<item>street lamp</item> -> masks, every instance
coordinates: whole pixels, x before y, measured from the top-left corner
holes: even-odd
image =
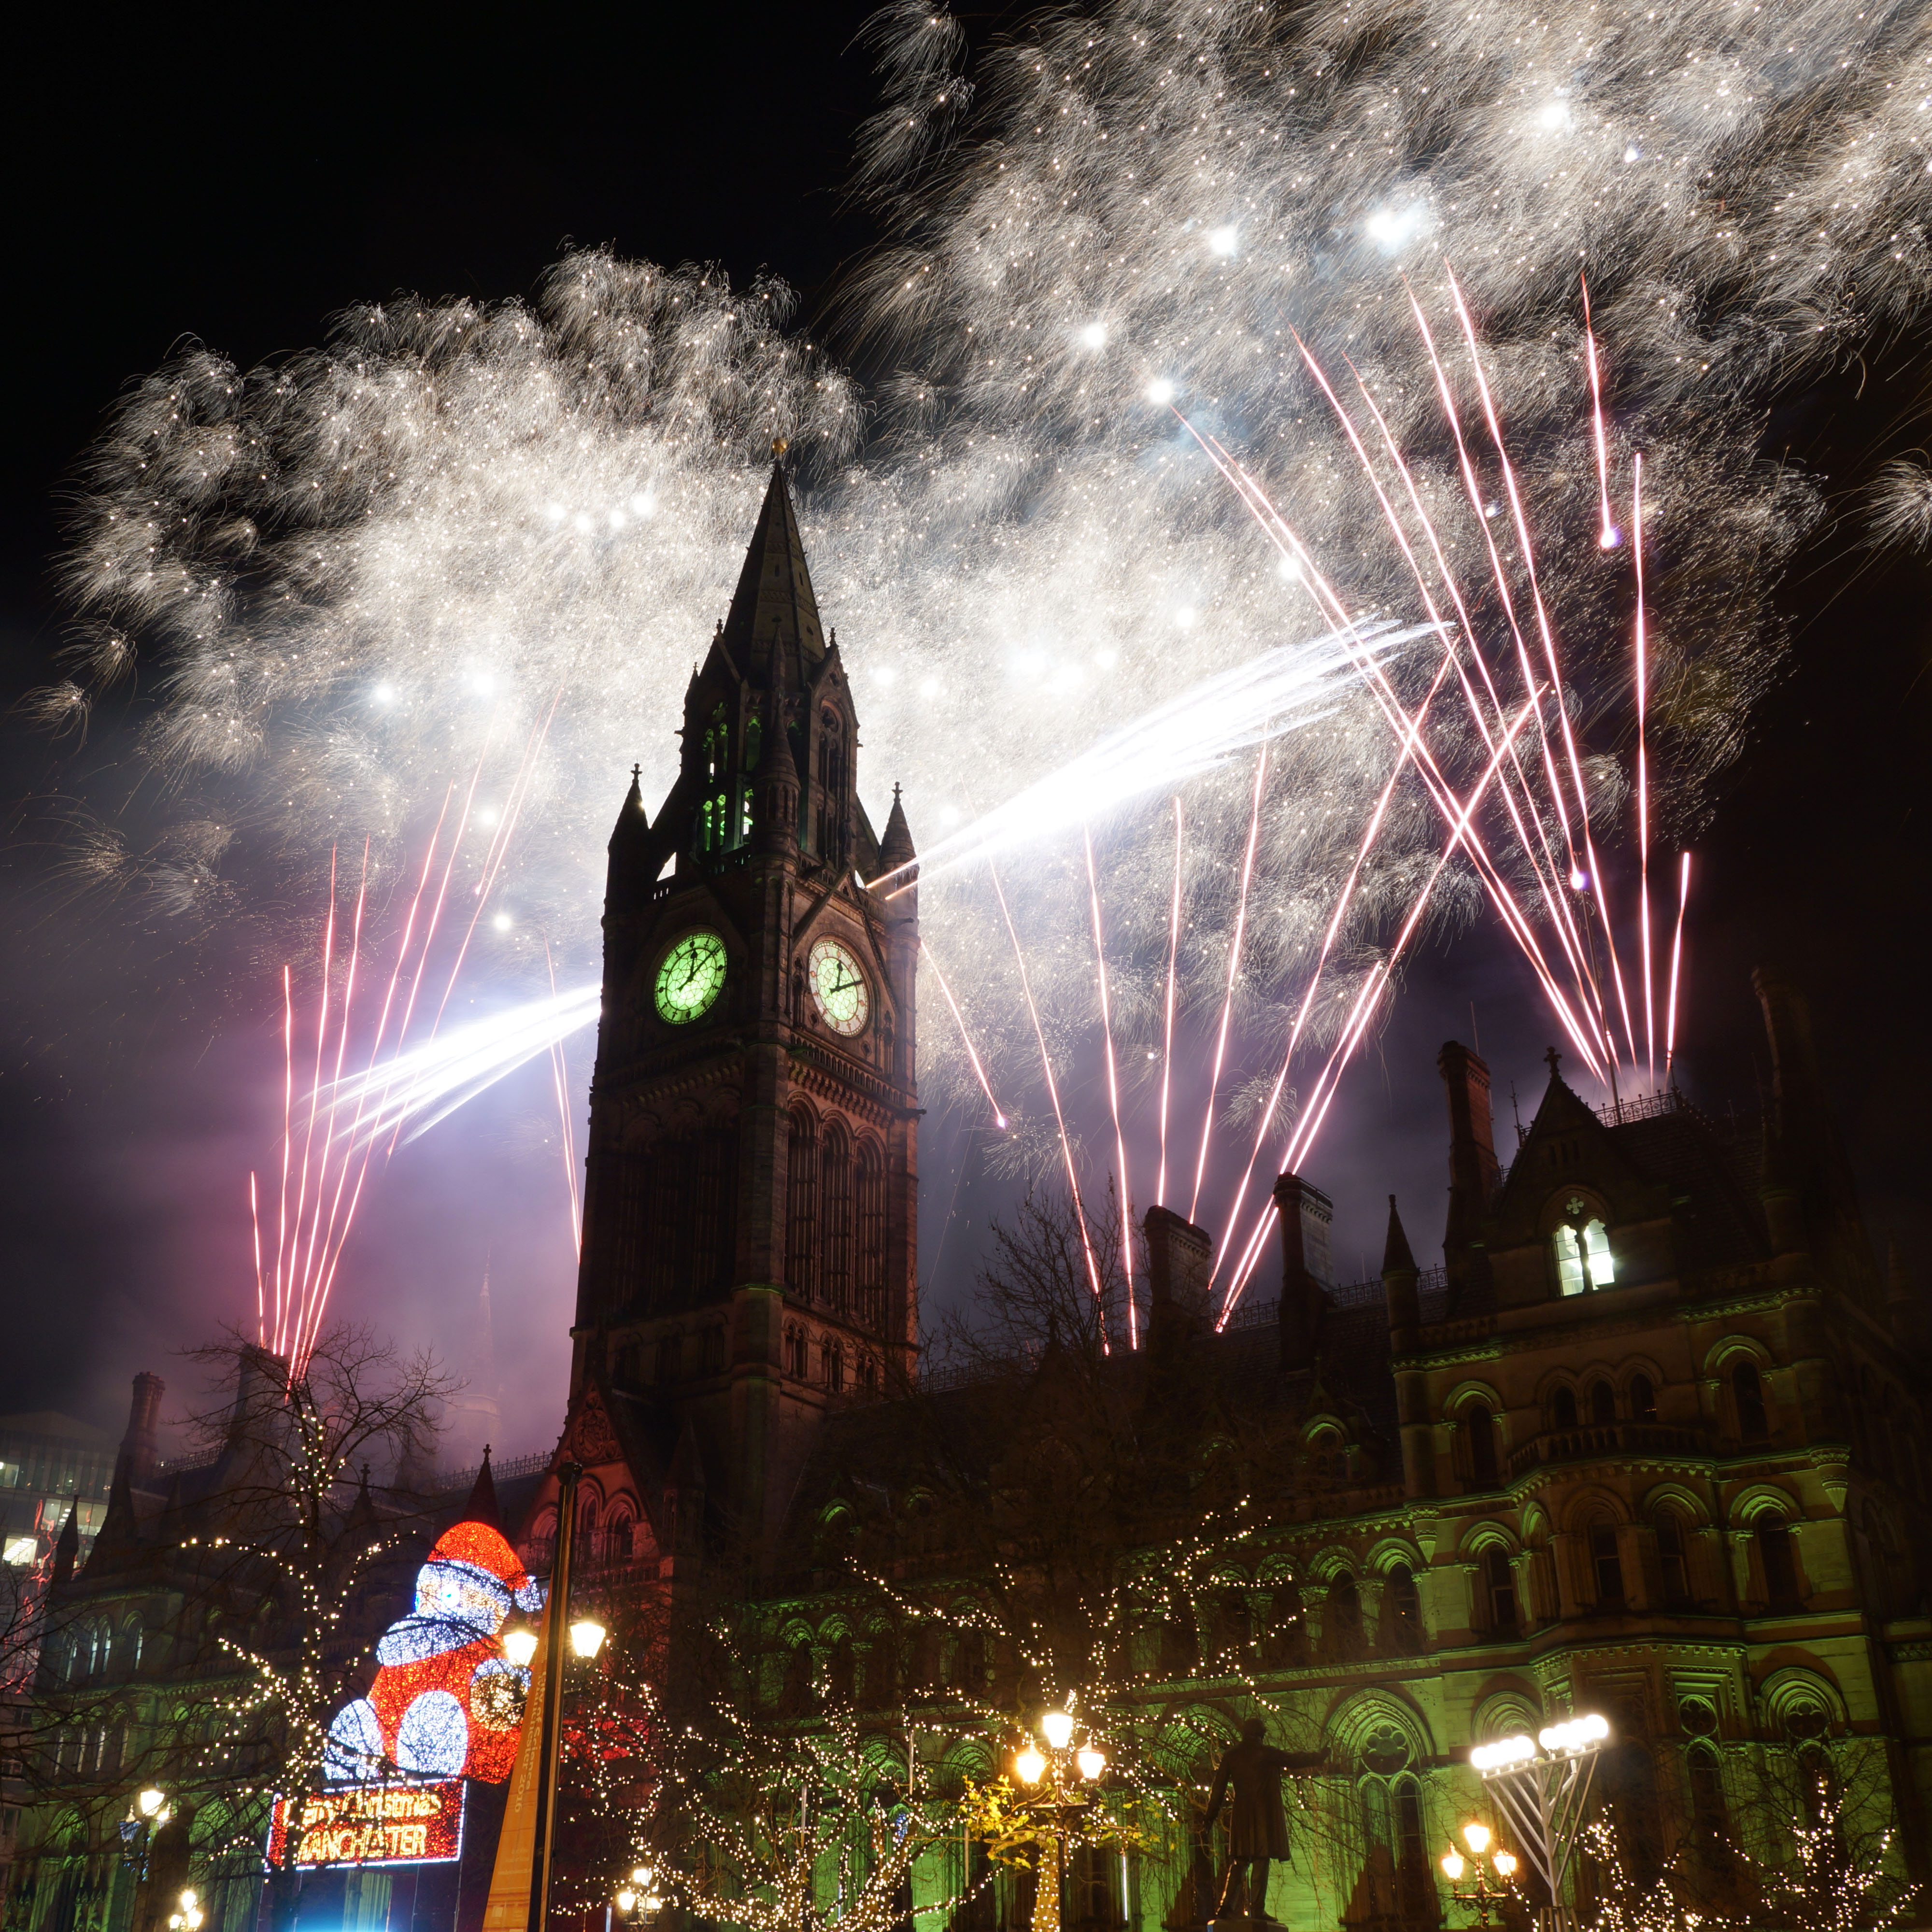
[[[1038,1722],[1040,1743],[1027,1738],[1013,1757],[1013,1770],[1024,1790],[1018,1810],[1053,1850],[1051,1869],[1039,1870],[1031,1932],[1058,1932],[1064,1846],[1069,1826],[1094,1807],[1093,1790],[1108,1767],[1106,1756],[1090,1737],[1075,1748],[1076,1722],[1071,1711],[1062,1706],[1043,1712]]]
[[[538,1637],[536,1631],[526,1627],[517,1627],[505,1631],[501,1640],[506,1657],[512,1666],[520,1670],[529,1668],[538,1646]]]
[[[632,1869],[628,1882],[615,1893],[614,1900],[617,1916],[628,1923],[636,1923],[640,1916],[646,1919],[658,1912],[665,1901],[656,1889],[656,1874],[649,1865],[639,1865]]]
[[[1544,1920],[1549,1932],[1570,1932],[1573,1918],[1562,1901],[1596,1760],[1610,1732],[1607,1720],[1599,1714],[1586,1714],[1546,1726],[1533,1740],[1526,1734],[1514,1735],[1472,1749],[1469,1761],[1494,1792],[1517,1838],[1548,1889],[1550,1902]]]
[[[202,1922],[204,1915],[200,1906],[196,1893],[191,1888],[184,1888],[179,1894],[178,1910],[170,1916],[168,1923],[171,1932],[197,1932]]]
[[[1513,1853],[1493,1844],[1493,1835],[1488,1826],[1473,1820],[1463,1825],[1461,1834],[1469,1851],[1467,1859],[1453,1843],[1439,1862],[1456,1900],[1476,1906],[1479,1932],[1484,1932],[1492,1925],[1490,1908],[1509,1894],[1519,1862]],[[1466,1888],[1460,1883],[1473,1868],[1473,1876]],[[1492,1886],[1489,1882],[1491,1871],[1501,1884]]]
[[[567,1627],[572,1650],[581,1658],[594,1658],[604,1641],[605,1628],[590,1617],[581,1617],[568,1626],[574,1551],[577,1495],[584,1468],[574,1460],[566,1460],[558,1468],[557,1526],[544,1625],[549,1635],[539,1714],[538,1768],[527,1927],[530,1932],[547,1932],[554,1858],[565,1652],[561,1638]]]

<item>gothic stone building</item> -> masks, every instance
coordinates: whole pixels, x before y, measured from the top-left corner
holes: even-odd
[[[1558,1070],[1505,1168],[1495,1147],[1486,1066],[1460,1045],[1443,1048],[1450,1188],[1442,1264],[1420,1268],[1392,1202],[1381,1279],[1347,1287],[1330,1279],[1324,1198],[1301,1178],[1282,1178],[1282,1288],[1216,1339],[1257,1402],[1290,1414],[1306,1450],[1238,1593],[1256,1634],[1256,1684],[1276,1740],[1329,1755],[1304,1788],[1294,1868],[1276,1868],[1272,1909],[1292,1924],[1441,1922],[1434,1858],[1480,1792],[1461,1759],[1472,1744],[1576,1709],[1603,1709],[1618,1741],[1603,1767],[1640,1866],[1677,1852],[1718,1883],[1726,1838],[1773,1856],[1829,1780],[1919,1858],[1932,1726],[1932,1638],[1917,1556],[1926,1538],[1918,1300],[1876,1269],[1826,1108],[1802,1002],[1780,980],[1759,976],[1776,1076],[1773,1104],[1748,1127],[1709,1118],[1673,1093],[1604,1112],[1583,1102]],[[856,1482],[891,1485],[889,1380],[915,1367],[916,894],[864,886],[914,859],[899,804],[877,836],[854,790],[857,722],[838,643],[823,634],[784,478],[775,471],[730,610],[686,695],[680,775],[653,818],[633,784],[610,842],[604,986],[566,1450],[586,1465],[584,1524],[604,1576],[664,1583],[727,1547],[761,1581],[772,1628],[819,1668],[894,1641],[781,1573],[776,1555]],[[1152,1929],[1172,1911],[1184,1858],[1105,1864],[1076,1916]],[[1155,1210],[1153,1294],[1174,1302],[1201,1279],[1211,1237]],[[1162,1695],[1207,1736],[1232,1736],[1250,1694],[1175,1669]],[[528,1525],[533,1554],[554,1531],[553,1484]]]

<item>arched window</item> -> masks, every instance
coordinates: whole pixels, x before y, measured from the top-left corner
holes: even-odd
[[[1406,1563],[1396,1563],[1388,1574],[1384,1600],[1391,1648],[1411,1654],[1420,1649],[1422,1639],[1422,1623],[1419,1592],[1415,1577]]]
[[[733,1213],[737,1136],[735,1123],[723,1123],[706,1128],[697,1136],[694,1152],[694,1188],[687,1211],[692,1234],[691,1282],[699,1289],[718,1289],[728,1286],[735,1267],[735,1217]]]
[[[855,1226],[856,1258],[857,1314],[861,1322],[875,1332],[883,1332],[886,1324],[886,1206],[884,1164],[876,1144],[868,1139],[860,1144],[855,1177]]]
[[[1368,1858],[1362,1877],[1370,1916],[1385,1923],[1434,1922],[1436,1898],[1423,1828],[1419,1787],[1409,1765],[1411,1754],[1408,1740],[1394,1726],[1382,1726],[1370,1736],[1359,1754],[1362,1773],[1358,1792]]]
[[[836,713],[828,709],[820,715],[818,748],[819,796],[814,846],[820,856],[834,860],[842,856],[846,786],[846,751],[841,722]]]
[[[754,713],[746,723],[743,734],[743,769],[748,772],[754,771],[760,764],[762,746],[762,721]]]
[[[862,1358],[860,1365],[859,1381],[861,1391],[868,1398],[875,1396],[878,1391],[878,1366],[874,1358],[868,1354]]]
[[[716,707],[702,742],[703,775],[706,789],[700,815],[700,844],[701,850],[710,853],[723,850],[732,842],[729,794],[729,730],[723,705]]]
[[[1614,1265],[1606,1231],[1601,1220],[1592,1219],[1582,1227],[1580,1236],[1574,1226],[1559,1226],[1552,1236],[1558,1265],[1561,1293],[1566,1296],[1609,1287],[1614,1283]],[[1584,1207],[1580,1200],[1570,1203],[1572,1214],[1581,1215]]]
[[[1774,1612],[1796,1611],[1802,1607],[1796,1561],[1790,1526],[1784,1516],[1773,1510],[1758,1516],[1753,1525],[1760,1558],[1767,1603]]]
[[[1608,1518],[1599,1518],[1591,1524],[1588,1534],[1588,1544],[1597,1604],[1602,1608],[1620,1608],[1624,1602],[1624,1586],[1616,1524]]]
[[[836,1120],[828,1122],[821,1142],[819,1207],[821,1221],[821,1286],[825,1300],[832,1310],[843,1313],[850,1308],[852,1283],[852,1167],[848,1141]]]
[[[1268,1628],[1263,1640],[1264,1661],[1274,1666],[1297,1666],[1306,1663],[1310,1648],[1300,1588],[1293,1579],[1284,1577],[1274,1581],[1269,1606]]]
[[[1492,1544],[1483,1553],[1483,1570],[1490,1630],[1498,1635],[1514,1635],[1518,1628],[1518,1606],[1513,1568],[1508,1552],[1502,1545]]]
[[[1361,1648],[1362,1615],[1358,1587],[1353,1576],[1345,1574],[1331,1581],[1328,1592],[1326,1622],[1328,1650],[1334,1657],[1346,1658],[1358,1656]]]
[[[1636,1738],[1626,1736],[1606,1745],[1598,1760],[1598,1776],[1626,1868],[1641,1886],[1648,1886],[1658,1877],[1663,1850],[1655,1765],[1646,1744]]]
[[[844,1385],[844,1356],[842,1344],[836,1340],[827,1339],[821,1346],[821,1355],[824,1384],[827,1390],[834,1394],[843,1394]]]
[[[1499,1480],[1494,1418],[1486,1407],[1478,1402],[1465,1411],[1465,1422],[1468,1437],[1471,1474],[1474,1486],[1483,1489],[1494,1488]]]
[[[806,1302],[816,1299],[819,1292],[819,1252],[817,1225],[819,1179],[818,1149],[814,1122],[811,1114],[802,1110],[792,1114],[789,1131],[787,1255],[788,1282],[793,1292]]]
[[[1600,1425],[1612,1424],[1616,1419],[1614,1392],[1608,1380],[1599,1379],[1592,1385],[1590,1394],[1592,1424]]]
[[[1160,1627],[1159,1648],[1160,1667],[1164,1678],[1172,1682],[1192,1677],[1200,1670],[1198,1636],[1192,1617],[1184,1607],[1180,1613],[1165,1618]]]
[[[1700,1838],[1720,1839],[1726,1834],[1727,1825],[1721,1768],[1716,1750],[1708,1744],[1701,1742],[1691,1746],[1688,1759],[1694,1828]]]
[[[1574,1390],[1566,1384],[1557,1387],[1552,1400],[1552,1418],[1553,1426],[1558,1430],[1574,1430],[1578,1425],[1578,1410]]]
[[[803,1382],[808,1376],[808,1344],[805,1331],[802,1326],[794,1324],[785,1331],[786,1370],[794,1379]]]
[[[1653,1521],[1658,1556],[1663,1598],[1666,1607],[1688,1607],[1691,1601],[1685,1543],[1682,1522],[1672,1509],[1660,1508]]]
[[[1761,1381],[1756,1364],[1747,1357],[1737,1361],[1731,1376],[1740,1438],[1746,1443],[1767,1441],[1770,1434]]]
[[[1630,1387],[1630,1414],[1634,1419],[1644,1421],[1654,1421],[1658,1418],[1654,1384],[1646,1375],[1640,1372],[1632,1378]]]
[[[1794,1748],[1807,1822],[1815,1829],[1832,1815],[1836,1780],[1826,1742],[1829,1726],[1828,1714],[1820,1708],[1808,1705],[1786,1712],[1784,1726]]]
[[[620,1508],[614,1510],[604,1532],[604,1560],[609,1564],[620,1564],[628,1563],[633,1556],[634,1520],[627,1509]]]
[[[688,1138],[674,1136],[655,1142],[642,1153],[646,1199],[640,1268],[646,1307],[653,1312],[680,1306],[689,1283],[680,1266],[681,1248],[688,1254],[692,1150]]]
[[[607,1157],[614,1160],[616,1200],[613,1256],[608,1299],[612,1307],[621,1307],[637,1295],[644,1284],[650,1160],[647,1150],[634,1146],[622,1149],[613,1156],[591,1156],[593,1164]]]

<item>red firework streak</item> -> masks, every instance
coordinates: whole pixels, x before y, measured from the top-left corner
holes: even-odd
[[[356,996],[362,970],[370,855],[366,844],[352,916],[349,959],[340,1000],[331,994],[337,952],[337,856],[332,854],[328,909],[322,926],[314,1048],[303,1126],[297,1134],[295,1087],[296,1026],[292,969],[284,968],[284,1114],[281,1180],[272,1270],[262,1252],[257,1177],[249,1177],[257,1273],[258,1340],[289,1360],[297,1377],[315,1342],[366,1184],[377,1136],[363,1132],[365,1120],[381,1115],[388,1088],[367,1078],[400,1056],[410,1038],[491,746],[487,738],[446,848],[442,838],[458,787],[447,789],[408,904],[376,1024],[366,1049],[356,1049],[356,1105],[346,1120],[341,1094],[351,1058]],[[502,812],[470,890],[473,908],[447,970],[425,1040],[435,1037],[488,898],[502,876],[509,846],[562,695],[560,690],[526,740]],[[566,1062],[553,1050],[554,1076],[566,1149],[573,1242],[580,1238]],[[384,1154],[394,1153],[400,1123]]]
[[[1174,416],[1218,469],[1342,641],[1364,687],[1394,735],[1396,752],[1335,901],[1228,1214],[1223,1322],[1251,1276],[1272,1222],[1267,1204],[1245,1223],[1244,1208],[1307,1023],[1318,1009],[1328,967],[1400,784],[1416,782],[1441,818],[1445,837],[1435,865],[1364,983],[1276,1156],[1288,1168],[1305,1160],[1328,1113],[1342,1073],[1367,1033],[1445,869],[1460,854],[1531,968],[1556,1020],[1588,1070],[1616,1091],[1620,1076],[1656,1082],[1657,977],[1649,889],[1648,664],[1641,457],[1631,460],[1637,887],[1633,896],[1642,1024],[1634,1012],[1608,886],[1594,841],[1590,784],[1569,714],[1562,651],[1540,580],[1532,527],[1468,308],[1452,274],[1446,290],[1472,378],[1488,458],[1516,545],[1513,569],[1490,526],[1502,507],[1489,499],[1444,360],[1420,302],[1410,292],[1411,309],[1432,373],[1507,646],[1492,662],[1463,584],[1374,394],[1350,365],[1376,446],[1364,436],[1312,350],[1297,339],[1304,360],[1350,446],[1444,647],[1431,682],[1413,710],[1399,695],[1352,613],[1292,525],[1240,461],[1176,408]],[[1226,1054],[1263,800],[1264,770],[1258,770],[1190,1214],[1198,1212]],[[1584,290],[1584,346],[1599,491],[1598,547],[1608,552],[1622,543],[1613,513],[1601,364]],[[1473,726],[1484,757],[1480,776],[1466,788],[1450,778],[1431,741],[1430,719],[1446,684],[1460,700],[1456,716]],[[1175,872],[1169,928],[1156,1199],[1164,1200],[1176,964],[1183,907],[1180,802],[1175,800]],[[1098,878],[1088,840],[1089,881],[1121,1187],[1127,1190],[1124,1135],[1120,1131]],[[1664,1076],[1672,1074],[1690,862],[1682,855],[1664,1030]],[[1077,1202],[1076,1166],[1017,933],[995,878]],[[967,1048],[990,1101],[991,1088],[969,1038]],[[1533,882],[1527,900],[1511,881],[1520,870]]]

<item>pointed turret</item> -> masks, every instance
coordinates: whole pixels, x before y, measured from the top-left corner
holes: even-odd
[[[754,844],[758,850],[782,855],[794,855],[797,850],[800,780],[790,744],[782,694],[774,691],[761,729],[760,756],[754,778],[758,806],[754,815]]]
[[[826,644],[782,462],[775,460],[768,488],[719,641],[732,659],[756,685],[790,690],[802,686],[826,653]]]
[[[1397,1209],[1396,1196],[1391,1193],[1382,1274],[1393,1345],[1399,1353],[1412,1346],[1419,1319],[1417,1266]]]
[[[1417,1266],[1399,1214],[1396,1196],[1389,1195],[1389,1210],[1382,1272],[1385,1277],[1392,1272],[1416,1273]]]
[[[380,1527],[380,1516],[370,1487],[370,1466],[366,1463],[362,1465],[358,1493],[344,1522],[346,1534],[374,1534]]]
[[[56,1589],[64,1586],[72,1577],[79,1552],[79,1530],[77,1505],[71,1506],[54,1550],[52,1582]]]
[[[490,1444],[484,1443],[482,1462],[464,1510],[464,1520],[481,1522],[501,1531],[502,1526],[490,1462]]]
[[[1902,1346],[1915,1352],[1924,1345],[1923,1309],[1894,1240],[1888,1244],[1887,1259],[1887,1315],[1894,1336]]]
[[[882,867],[886,873],[896,872],[914,862],[916,854],[903,807],[900,787],[896,783],[893,788],[893,803],[879,847]]]
[[[620,892],[634,890],[638,884],[650,883],[637,877],[645,864],[650,847],[649,816],[640,794],[640,767],[634,764],[629,786],[607,845],[609,862],[607,905],[616,899]]]

